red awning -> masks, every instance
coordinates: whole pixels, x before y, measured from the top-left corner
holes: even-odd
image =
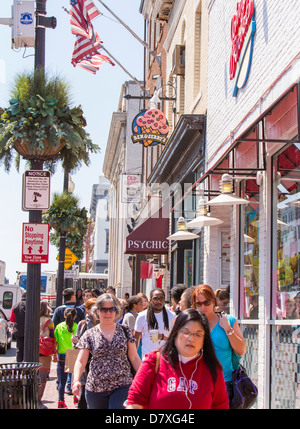
[[[169,218],[162,216],[164,210],[161,209],[151,217],[147,219],[126,237],[125,250],[124,254],[164,254],[168,253],[169,241],[165,238],[169,236]]]

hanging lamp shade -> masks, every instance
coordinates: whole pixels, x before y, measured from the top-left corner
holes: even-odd
[[[217,218],[212,217],[207,215],[206,203],[204,199],[200,198],[198,202],[197,209],[197,214],[196,218],[187,223],[187,228],[198,228],[208,226],[213,226],[224,223],[223,222],[223,221]]]
[[[182,217],[181,216],[178,220],[177,225],[177,232],[173,234],[166,238],[170,241],[174,240],[175,241],[179,241],[190,240],[194,239],[199,238],[199,236],[186,230],[186,223],[184,218]]]
[[[206,203],[210,206],[223,205],[229,205],[248,204],[249,201],[245,199],[236,196],[232,194],[233,190],[232,184],[233,180],[232,177],[228,174],[223,174],[220,182],[220,186],[221,194]]]
[[[286,230],[290,228],[288,224],[282,221],[281,219],[277,218],[277,228],[281,230]],[[251,222],[251,226],[258,227],[259,227],[259,225],[260,221],[258,219],[257,221],[253,221]]]

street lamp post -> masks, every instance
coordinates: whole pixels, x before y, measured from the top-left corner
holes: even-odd
[[[39,345],[40,323],[40,300],[41,278],[41,263],[27,263],[26,301],[25,322],[24,362],[39,362]],[[51,22],[47,21],[46,14],[46,0],[38,0],[36,3],[36,11],[37,21],[35,39],[35,69],[40,68],[45,69],[45,31],[46,27],[50,27],[55,28],[56,24],[55,18],[50,18]],[[42,210],[29,210],[29,223],[42,223]],[[35,159],[31,161],[31,170],[43,170],[43,161],[40,159]]]

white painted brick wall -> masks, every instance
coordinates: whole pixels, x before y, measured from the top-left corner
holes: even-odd
[[[299,0],[274,0],[270,1],[256,0],[256,29],[252,62],[248,80],[244,88],[239,90],[237,97],[232,97],[232,83],[229,79],[229,63],[231,47],[230,34],[230,23],[236,7],[236,1],[215,0],[211,8],[209,18],[208,92],[208,107],[207,140],[209,167],[215,163],[221,154],[228,146],[230,142],[229,135],[248,114],[247,119],[234,135],[234,139],[254,121],[260,114],[259,108],[254,110],[249,116],[248,113],[291,62],[299,54],[300,38],[299,26],[300,18]],[[299,76],[299,62],[296,62],[290,70],[278,81],[260,107],[264,110],[292,84]],[[228,141],[220,153],[215,153],[221,144]]]
[[[229,63],[231,46],[230,35],[230,23],[235,10],[237,1],[217,0],[211,3],[209,18],[208,77],[208,105],[207,130],[208,168],[215,164],[219,158],[234,140],[246,129],[294,83],[300,78],[300,61],[295,59],[299,56],[300,38],[299,26],[300,18],[300,5],[298,0],[256,0],[256,29],[252,62],[248,80],[244,88],[239,90],[237,97],[232,97],[232,83],[229,79]],[[269,351],[265,349],[269,326],[267,324],[269,300],[268,276],[270,271],[270,250],[268,246],[270,233],[266,228],[267,222],[267,192],[272,184],[264,182],[260,189],[260,205],[259,258],[260,262],[259,283],[259,316],[258,387],[259,393],[258,408],[264,408],[269,386],[266,385],[269,357]],[[237,223],[233,212],[232,226],[231,269],[232,276],[231,285],[233,286],[230,311],[233,315],[238,308],[234,301],[238,295],[238,278],[236,278],[234,260],[238,260],[234,244]],[[235,131],[234,135],[230,138],[231,131]]]

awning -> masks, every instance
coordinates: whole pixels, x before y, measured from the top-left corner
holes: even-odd
[[[125,254],[164,254],[168,253],[169,242],[166,237],[169,235],[169,217],[162,217],[163,210],[161,209],[152,216],[148,218],[126,237],[125,248]]]

